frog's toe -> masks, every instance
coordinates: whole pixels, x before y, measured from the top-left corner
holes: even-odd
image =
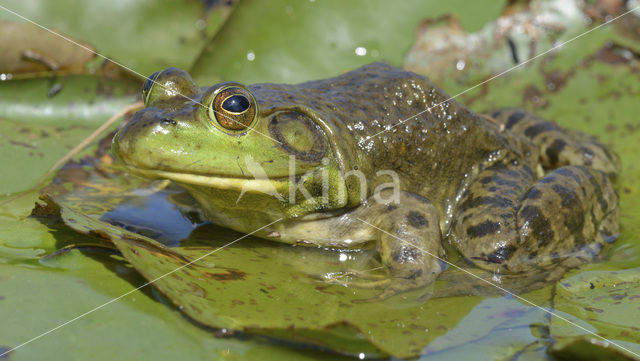
[[[380,301],[384,300],[388,298],[408,291],[417,289],[417,288],[414,282],[407,282],[407,280],[403,278],[387,278],[386,280],[378,282],[364,282],[357,285],[352,285],[361,288],[370,288],[381,289],[382,291],[373,297],[353,300],[354,303],[362,303]],[[430,298],[432,294],[432,288],[427,287],[428,291],[424,294],[418,297],[418,300],[423,301]],[[429,282],[429,284],[433,284],[433,282]]]
[[[352,287],[368,289],[369,288],[381,288],[388,283],[388,276],[381,274],[370,273],[366,271],[354,270],[346,270],[348,271],[334,272],[319,275],[317,278],[322,280],[327,283],[341,285],[347,287]]]
[[[343,271],[331,274],[334,275],[338,275],[344,278],[355,278],[363,280],[371,280],[369,281],[378,280],[382,280],[387,278],[388,276],[384,274],[376,273],[372,272],[381,268],[375,268],[377,269],[365,270],[350,269]]]

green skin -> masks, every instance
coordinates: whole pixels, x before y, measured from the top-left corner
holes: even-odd
[[[377,62],[334,78],[293,85],[225,83],[199,89],[186,72],[172,67],[161,72],[144,87],[145,105],[114,137],[113,152],[134,173],[147,177],[171,179],[191,193],[211,221],[241,232],[253,232],[260,237],[286,243],[339,247],[352,247],[375,241],[386,275],[351,272],[349,286],[382,288],[382,297],[429,285],[444,268],[445,253],[443,242],[450,242],[467,259],[477,266],[501,274],[518,274],[552,269],[560,264],[572,267],[593,258],[611,237],[618,233],[618,199],[611,182],[619,170],[619,158],[590,136],[563,128],[519,109],[501,109],[490,116],[478,115],[452,100],[425,77]],[[245,106],[239,110],[211,103],[226,91],[244,94]],[[382,169],[397,173],[399,188],[390,188],[391,177],[377,174]],[[354,170],[367,178],[364,192]],[[290,158],[296,156],[294,175],[290,177]],[[415,117],[380,134],[376,134],[414,115]]]

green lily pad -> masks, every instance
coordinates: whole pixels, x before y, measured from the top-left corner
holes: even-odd
[[[28,23],[0,21],[0,31],[7,35],[0,49],[0,72],[11,77],[28,75],[35,76],[43,73],[47,74],[56,71],[68,72],[83,71],[87,63],[93,58],[94,54],[71,42],[40,28]],[[79,44],[78,40],[71,40]]]
[[[120,61],[126,66],[146,76],[161,69],[171,66],[188,68],[192,61],[200,52],[203,46],[224,22],[231,12],[235,1],[225,2],[212,8],[213,2],[203,1],[171,0],[156,1],[150,0],[134,0],[119,2],[83,1],[66,0],[58,1],[39,1],[28,7],[20,0],[3,1],[2,6],[43,26],[82,41],[102,54]],[[0,9],[0,19],[12,21],[25,21],[14,14]]]
[[[220,80],[291,82],[334,75],[373,60],[373,49],[378,50],[378,57],[399,65],[414,40],[413,31],[420,19],[432,19],[452,11],[457,14],[464,34],[479,32],[502,11],[503,2],[434,1],[397,5],[391,2],[340,4],[328,2],[278,3],[266,11],[263,2],[241,1],[242,10],[215,35],[216,27],[194,32],[193,25],[208,14],[199,2],[174,2],[170,7],[142,0],[108,6],[97,2],[41,2],[26,8],[21,1],[7,1],[1,4],[18,10],[146,74],[171,65],[189,68],[192,63],[202,86]],[[618,181],[622,213],[622,234],[600,264],[586,266],[566,276],[571,282],[584,271],[597,272],[604,285],[618,281],[610,272],[640,267],[638,183],[640,173],[635,156],[640,135],[636,114],[638,93],[636,15],[593,32],[532,63],[459,98],[477,111],[487,111],[503,106],[523,106],[569,127],[596,134],[621,155],[624,169]],[[36,263],[34,257],[71,245],[97,241],[58,223],[42,223],[27,216],[38,194],[28,191],[21,196],[0,197],[0,283],[0,315],[7,325],[0,334],[0,351],[13,346],[145,283],[122,259],[80,253],[78,247]],[[517,359],[543,359],[549,343],[554,357],[571,357],[578,352],[603,359],[617,357],[615,348],[597,350],[581,331],[548,319],[519,301],[480,297],[440,304],[425,302],[449,314],[441,321],[447,329],[432,338],[405,337],[402,328],[389,323],[387,328],[374,330],[381,346],[374,345],[362,324],[325,322],[317,328],[253,328],[247,323],[234,325],[247,332],[330,348],[357,355],[360,349],[371,355],[389,353],[411,341],[428,342],[424,359],[456,358]],[[12,360],[42,358],[42,354],[61,359],[98,357],[105,358],[270,359],[334,359],[336,355],[299,351],[288,343],[275,345],[256,336],[247,341],[213,338],[211,329],[198,327],[159,301],[207,299],[191,292],[166,299],[152,292],[136,292],[116,302],[76,325],[44,337],[10,354]],[[125,89],[137,90],[141,81],[118,76],[105,80],[97,76],[83,75],[0,83],[0,121],[2,125],[0,155],[13,171],[0,178],[0,191],[10,193],[29,188],[61,154],[121,106],[138,98]],[[352,291],[338,286],[310,290],[317,285],[310,276],[325,269],[339,269],[335,251],[291,250],[249,237],[236,244],[248,255],[274,248],[277,254],[265,268],[284,269],[274,264],[296,260],[278,290],[281,297],[294,281],[304,284],[309,294],[325,296],[327,292]],[[588,290],[560,289],[552,304],[548,289],[522,296],[546,307],[553,304],[561,314],[592,330],[629,331],[634,314],[622,320],[617,304],[587,320]],[[473,72],[459,72],[452,63],[428,53],[433,62],[449,66],[428,71],[449,94],[455,94],[500,71],[499,63],[509,67],[510,54],[502,47],[490,52],[491,65],[482,58]],[[125,221],[119,226],[150,237],[131,236],[138,241],[121,242],[125,246],[139,242],[182,255],[182,248],[190,248],[191,255],[242,236],[203,225],[195,229],[192,243],[167,243],[135,219],[136,228]],[[128,197],[111,198],[106,183],[113,183],[115,189],[134,185],[117,177],[106,180],[97,209],[107,212]],[[404,299],[369,311],[396,315],[407,327],[410,314],[395,308],[410,307]],[[170,18],[185,5],[193,8],[182,11],[179,29],[163,31]],[[256,271],[251,265],[226,263],[219,257],[224,275],[230,269]],[[351,38],[346,39],[328,31],[328,18],[340,25]],[[140,269],[148,266],[151,276],[162,266],[131,256]],[[322,262],[316,265],[296,261],[307,251]],[[33,149],[8,142],[34,143],[45,157],[29,156]],[[500,308],[515,310],[510,319],[500,320]],[[76,164],[75,176],[82,178],[89,165]],[[213,308],[219,312],[204,319],[218,321],[228,309]],[[92,217],[92,227],[115,227]],[[637,347],[636,341],[630,338],[619,340],[623,346]],[[362,45],[368,52],[363,56],[356,55],[355,48]],[[589,7],[617,2],[587,1]],[[49,98],[58,82],[63,82],[61,91]],[[22,315],[28,312],[38,321],[26,322]],[[41,140],[42,129],[56,141]],[[114,92],[99,92],[105,81]],[[188,34],[185,45],[174,34]],[[16,21],[14,16],[0,11],[4,19]],[[83,217],[97,211],[75,210]],[[253,62],[246,58],[249,49],[255,53]],[[334,48],[329,45],[331,37],[340,40]],[[527,38],[516,38],[520,50]],[[354,310],[346,316],[364,318]],[[564,39],[575,32],[567,31],[558,37]],[[42,109],[55,109],[49,118]],[[28,127],[29,138],[18,132]],[[367,263],[365,251],[357,259]],[[157,205],[147,192],[148,204]],[[219,296],[214,289],[206,297]],[[589,15],[596,25],[602,20]],[[395,16],[398,11],[411,16]],[[89,97],[81,90],[87,86]],[[211,43],[211,49],[199,52]]]
[[[564,280],[559,284],[554,301],[558,310],[578,317],[588,322],[588,329],[612,341],[622,343],[631,350],[640,353],[640,317],[634,317],[638,312],[640,305],[640,268],[633,268],[624,270],[608,271],[585,271]],[[559,320],[551,319],[551,333],[556,337],[563,337],[584,334],[584,331]]]
[[[293,359],[302,360],[343,359],[334,355],[328,357],[319,352],[310,351],[303,353],[296,350],[280,347],[258,339],[251,343],[225,338],[216,338],[210,330],[195,327],[176,310],[167,310],[166,306],[156,301],[147,288],[131,293],[97,312],[88,315],[50,334],[5,355],[3,358],[16,361],[42,359],[44,354],[49,359],[93,359],[107,355],[112,359],[161,359],[272,360]],[[3,326],[0,336],[0,352],[7,350],[120,296],[144,284],[144,280],[132,269],[116,258],[82,253],[76,249],[42,261],[40,265],[0,265],[0,301]],[[29,317],[25,316],[25,310],[29,311]]]
[[[356,304],[351,301],[372,297],[378,290],[351,290],[338,286],[329,286],[313,278],[314,274],[339,271],[347,267],[360,267],[373,257],[370,251],[358,251],[349,255],[351,262],[339,262],[341,251],[289,246],[227,232],[223,239],[211,239],[211,232],[196,232],[197,236],[182,241],[180,246],[170,248],[152,239],[102,221],[108,219],[110,223],[123,224],[109,211],[110,205],[129,197],[125,204],[140,204],[149,199],[148,193],[136,201],[132,195],[143,193],[142,188],[116,191],[116,187],[103,187],[95,183],[87,189],[79,188],[60,197],[61,216],[65,223],[77,231],[113,242],[128,262],[184,312],[199,323],[215,328],[266,335],[312,344],[344,353],[374,355],[388,354],[400,357],[416,357],[431,340],[444,334],[478,303],[479,297],[438,298],[423,302],[417,300],[422,292],[414,292],[379,302]],[[497,324],[488,323],[475,337],[489,333]],[[233,240],[238,238],[238,244],[222,248]],[[457,312],[442,312],[453,306]],[[157,211],[159,204],[154,203],[152,207]]]
[[[415,25],[427,14],[437,16],[464,7],[470,10],[460,14],[460,20],[465,28],[474,29],[498,14],[505,1],[426,1],[414,0],[395,2],[380,0],[361,0],[345,2],[336,0],[318,1],[272,0],[267,7],[262,1],[246,0],[240,2],[234,12],[191,67],[190,72],[195,81],[200,84],[213,84],[223,81],[290,83],[329,77],[374,61],[384,61],[397,65],[401,65],[403,54],[411,47]]]
[[[596,338],[580,337],[576,338],[570,338],[556,342],[549,351],[552,356],[558,360],[585,361],[597,361],[601,360],[614,361],[634,361],[640,359],[601,340]]]

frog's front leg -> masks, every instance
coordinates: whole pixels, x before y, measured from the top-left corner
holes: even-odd
[[[418,195],[405,192],[399,192],[397,199],[392,198],[390,189],[372,197],[364,205],[347,215],[353,220],[357,220],[366,226],[375,229],[374,235],[381,261],[387,272],[387,276],[379,279],[371,278],[366,276],[358,277],[358,273],[345,285],[361,288],[373,288],[384,289],[378,298],[384,298],[398,293],[423,287],[433,282],[439,273],[443,271],[444,267],[442,260],[445,256],[445,252],[442,246],[438,212],[429,200]],[[394,199],[386,204],[379,200]],[[342,281],[337,283],[346,283]]]

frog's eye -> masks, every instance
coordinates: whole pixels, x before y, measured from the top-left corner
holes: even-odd
[[[156,79],[160,73],[161,72],[155,72],[147,78],[143,86],[142,91],[142,96],[143,100],[147,105],[148,96],[154,84]]]
[[[249,91],[241,87],[233,86],[221,90],[215,96],[211,104],[210,109],[211,114],[222,127],[229,130],[243,130],[249,127],[253,122],[256,117],[256,106],[253,98]]]

